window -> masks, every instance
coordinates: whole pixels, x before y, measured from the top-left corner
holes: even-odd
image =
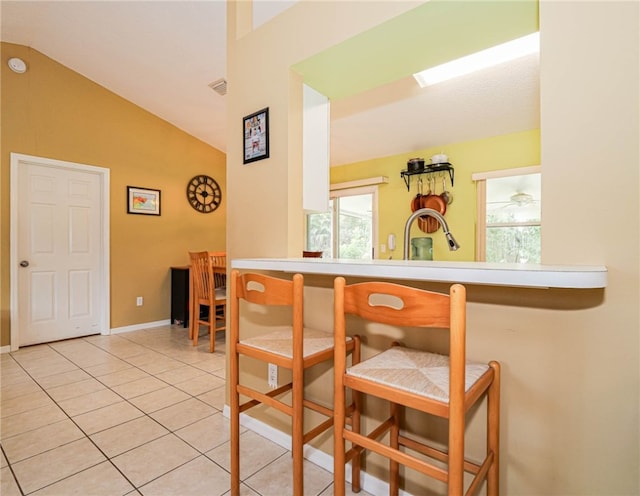
[[[476,259],[480,261],[507,263],[541,263],[541,181],[540,166],[517,169],[513,169],[482,174],[475,174],[471,177],[477,181],[478,211]]]
[[[377,243],[377,186],[336,190],[330,192],[330,211],[326,213],[313,213],[307,215],[307,230],[306,249],[312,251],[323,251],[325,258],[372,259],[374,256],[374,247]]]

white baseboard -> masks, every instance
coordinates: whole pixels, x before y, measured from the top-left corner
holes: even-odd
[[[117,328],[113,328],[102,333],[106,335],[124,333],[132,331],[139,330],[154,328],[163,326],[167,326],[171,325],[171,319],[165,320],[125,326]],[[12,352],[11,345],[10,345],[0,347],[0,354]],[[12,350],[17,352],[17,347],[16,350]]]
[[[287,450],[291,450],[291,436],[264,423],[246,414],[240,413],[240,425],[274,442]],[[389,493],[389,484],[364,472],[361,472],[361,485],[362,489],[373,496],[387,496]],[[333,474],[333,457],[318,449],[307,445],[304,448],[304,457],[310,461]],[[230,418],[230,407],[225,404],[222,413],[226,418]],[[345,471],[347,481],[351,483],[351,472],[348,468]],[[411,494],[404,491],[400,490],[400,496],[411,496]]]
[[[132,325],[115,328],[110,329],[110,334],[116,334],[145,329],[154,328],[158,327],[171,325],[171,319],[165,320]]]

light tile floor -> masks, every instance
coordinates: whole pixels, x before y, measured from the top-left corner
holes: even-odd
[[[0,386],[0,492],[2,496],[25,495],[174,495],[229,495],[229,422],[222,414],[225,391],[224,335],[219,335],[215,354],[208,353],[208,340],[203,338],[199,347],[193,347],[185,329],[177,326],[167,326],[109,336],[98,335],[23,348],[14,353],[1,355]],[[242,496],[286,496],[292,494],[290,452],[254,432],[246,430],[241,433]],[[305,462],[305,495],[333,496],[332,474],[309,462]]]

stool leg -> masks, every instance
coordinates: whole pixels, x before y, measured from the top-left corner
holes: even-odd
[[[337,366],[334,372],[334,467],[334,496],[345,496],[345,441],[343,436],[343,432],[345,428],[345,389],[342,383],[344,371],[344,358],[340,364],[339,357],[335,361],[334,366]]]
[[[239,358],[236,351],[235,345],[232,341],[230,353],[231,354],[230,373],[230,412],[231,416],[230,423],[230,441],[231,447],[230,451],[231,458],[230,462],[231,468],[231,496],[239,496],[240,492],[240,476],[239,443],[240,428],[239,423],[239,394],[237,388],[239,381],[239,366],[238,362]]]
[[[362,397],[359,391],[352,390],[352,400],[354,407],[351,420],[352,427],[352,431],[359,434],[361,429],[360,420],[360,415],[362,404]],[[359,493],[361,489],[360,480],[361,458],[361,454],[357,454],[351,459],[352,467],[352,492]],[[357,335],[353,335],[354,345],[351,358],[352,362],[352,366],[360,362],[361,358],[360,337]]]
[[[449,428],[449,448],[448,471],[448,496],[458,496],[464,494],[464,444],[465,422],[465,413],[462,406],[463,402],[460,401],[456,403],[459,407],[455,408],[450,407]]]
[[[489,363],[494,371],[494,378],[488,392],[487,436],[488,434],[487,445],[488,452],[492,452],[494,457],[493,462],[487,474],[487,492],[488,496],[498,496],[499,492],[499,437],[500,415],[500,363],[493,361]]]
[[[293,496],[303,496],[304,485],[303,476],[303,434],[304,424],[303,420],[304,410],[303,405],[304,383],[304,374],[303,370],[302,359],[300,359],[299,364],[294,364],[293,376],[292,403],[293,410],[292,427],[292,445],[293,467]]]
[[[390,414],[393,421],[392,427],[390,429],[390,447],[396,450],[399,450],[399,443],[398,439],[399,435],[399,429],[400,415],[402,410],[401,406],[395,403],[390,403]],[[399,492],[399,463],[390,459],[390,474],[389,478],[390,482],[390,496],[398,496]]]

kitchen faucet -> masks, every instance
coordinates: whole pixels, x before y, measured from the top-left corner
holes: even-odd
[[[419,216],[427,215],[433,217],[441,224],[449,246],[450,251],[455,251],[460,247],[450,232],[446,221],[442,215],[436,210],[429,208],[422,208],[413,212],[409,217],[406,222],[404,230],[404,245],[403,260],[409,260],[409,241],[410,229],[413,222]]]

